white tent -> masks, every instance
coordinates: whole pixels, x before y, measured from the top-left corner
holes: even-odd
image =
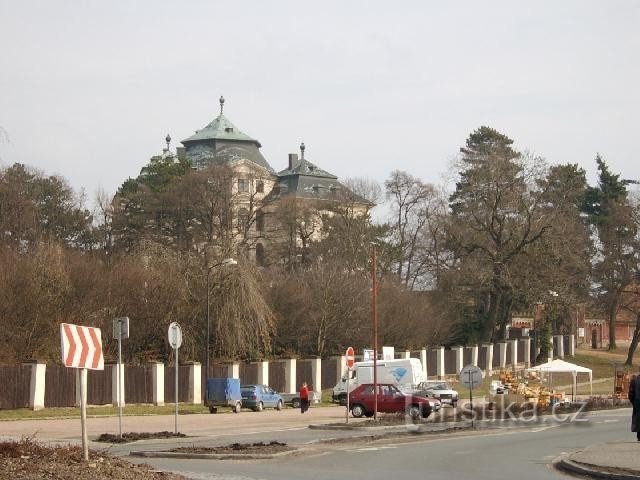
[[[548,373],[552,374],[555,373],[571,373],[573,377],[573,392],[575,396],[577,389],[577,373],[589,373],[590,389],[590,394],[592,394],[592,371],[591,369],[574,364],[559,359],[555,359],[548,362],[528,369],[529,371],[533,371],[545,374]]]

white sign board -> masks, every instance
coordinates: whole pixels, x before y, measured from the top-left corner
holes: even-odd
[[[578,337],[583,338],[585,337],[585,328],[583,327],[579,327],[578,330]]]
[[[173,322],[169,325],[168,334],[168,339],[169,343],[172,348],[177,349],[181,347],[182,341],[182,334],[180,326],[177,322]]]
[[[368,361],[373,360],[374,355],[373,354],[373,349],[364,349],[363,352],[363,361]]]
[[[472,365],[467,365],[460,371],[459,378],[461,384],[467,388],[472,390],[478,387],[482,384],[483,378],[482,371],[479,367]]]

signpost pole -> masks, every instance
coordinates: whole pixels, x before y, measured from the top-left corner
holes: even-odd
[[[117,318],[118,348],[118,352],[117,375],[117,396],[118,406],[119,428],[119,438],[122,439],[122,417],[123,413],[122,404],[122,390],[121,379],[122,357],[121,344],[122,346],[122,320]]]
[[[346,400],[346,422],[348,425],[349,421],[349,414],[350,394],[349,390],[350,376],[350,369],[351,368],[347,367],[347,382],[346,387],[347,391]]]
[[[179,384],[178,377],[179,373],[178,348],[175,348],[175,433],[178,434],[178,388]]]
[[[470,399],[471,410],[472,414],[471,419],[471,425],[473,429],[474,427],[474,421],[475,413],[473,407],[473,403],[472,384],[472,373],[470,369],[468,372],[469,377],[469,381],[470,389],[469,387]]]
[[[87,393],[87,368],[83,368],[78,371],[80,379],[80,396],[81,418],[82,441],[83,455],[84,460],[89,461],[88,450],[87,420],[86,415]]]

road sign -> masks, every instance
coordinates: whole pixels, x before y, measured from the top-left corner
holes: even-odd
[[[373,349],[364,349],[363,352],[363,360],[366,361],[373,360],[374,355],[373,351],[374,353]]]
[[[117,340],[120,339],[129,339],[129,317],[121,317],[113,319],[113,339]]]
[[[62,360],[66,367],[77,368],[83,368],[95,370],[104,370],[104,362],[101,339],[101,330],[98,328],[81,326],[64,323],[60,324]]]
[[[349,369],[354,367],[353,366],[355,361],[355,353],[353,348],[352,347],[348,347],[346,351],[346,365]]]
[[[460,371],[459,378],[460,382],[468,389],[474,389],[481,385],[483,380],[482,375],[482,371],[479,367],[472,365],[467,365]]]
[[[177,349],[181,347],[182,341],[182,334],[180,326],[177,322],[172,322],[169,326],[168,333],[168,337],[169,343],[172,348]]]

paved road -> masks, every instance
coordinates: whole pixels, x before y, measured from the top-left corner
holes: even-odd
[[[557,479],[568,478],[550,467],[550,462],[560,454],[575,451],[593,443],[630,440],[629,409],[600,413],[591,417],[587,423],[563,425],[553,424],[524,429],[502,429],[473,434],[462,433],[436,437],[386,440],[367,442],[342,441],[330,446],[308,445],[306,453],[291,457],[266,461],[230,461],[151,459],[144,460],[159,469],[180,472],[194,479],[233,480],[279,480],[361,478],[380,480],[407,478],[452,479],[496,479],[513,478],[519,480]]]

